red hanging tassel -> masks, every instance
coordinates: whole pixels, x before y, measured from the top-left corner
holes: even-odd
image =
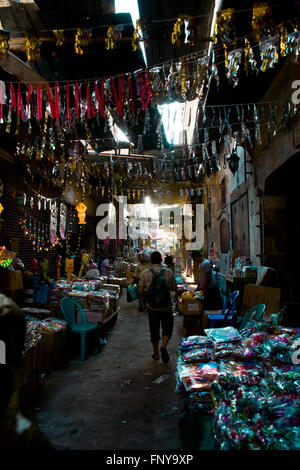
[[[114,96],[116,105],[117,106],[117,110],[119,117],[122,117],[123,115],[123,98],[122,81],[122,77],[120,76],[118,76],[118,80],[119,94],[117,94],[117,93],[113,76],[112,78],[111,76],[111,82]]]
[[[14,89],[12,83],[10,83],[10,106],[9,111],[12,111],[12,109],[17,109],[17,105]]]
[[[67,113],[67,117],[69,121],[71,119],[70,110],[70,94],[69,87],[69,83],[67,80],[66,87],[66,99]]]
[[[80,93],[80,89],[78,84],[79,83],[75,82],[75,99],[76,113],[76,117],[78,120],[80,116],[79,101]]]
[[[90,118],[92,112],[92,116],[94,117],[96,116],[96,112],[94,108],[93,104],[91,100],[90,89],[89,82],[86,82],[86,86],[87,104],[87,117]]]
[[[34,91],[33,85],[29,84],[27,93],[26,106],[27,110],[26,113],[26,118],[28,118],[30,114],[30,106],[32,103],[32,99]],[[34,117],[34,109],[32,106],[32,114]]]
[[[59,108],[59,89],[57,81],[55,84],[55,119],[58,120],[59,120],[59,113],[60,115]]]
[[[20,116],[22,120],[23,118],[23,105],[21,95],[20,87],[20,83],[18,83],[18,88],[17,105],[17,115],[18,119]]]
[[[38,120],[42,119],[42,108],[41,91],[41,87],[40,83],[38,83],[37,88],[37,118]]]
[[[131,103],[131,111],[134,115],[135,113],[135,108],[133,94],[132,84],[131,75],[129,75],[128,78],[128,84],[130,97]]]
[[[97,81],[94,82],[94,86],[97,100],[99,105],[99,109],[101,112],[101,117],[103,118],[105,117],[105,113],[104,94],[104,79],[102,79],[101,82],[101,96],[100,96],[98,87],[97,82]]]
[[[56,118],[56,114],[55,107],[52,97],[52,92],[50,88],[49,83],[47,83],[48,99],[50,106],[51,114],[51,118],[54,119]]]
[[[150,101],[151,97],[151,88],[149,76],[149,72],[147,69],[146,75],[147,76],[143,78],[141,73],[138,74],[139,87],[141,100],[142,110],[146,110]],[[147,97],[145,100],[146,91],[147,93]]]

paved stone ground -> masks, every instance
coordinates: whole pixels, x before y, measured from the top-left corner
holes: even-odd
[[[180,338],[183,334],[182,323],[182,316],[175,316],[174,334],[169,345],[170,362],[166,364],[152,359],[152,347],[150,343],[147,314],[137,312],[137,302],[128,305],[124,293],[120,300],[120,310],[116,324],[107,334],[107,344],[101,347],[100,353],[91,354],[84,363],[74,360],[69,361],[60,369],[53,372],[43,379],[42,394],[36,408],[29,416],[46,436],[55,449],[84,450],[145,450],[213,449],[214,444],[212,435],[210,418],[203,418],[195,421],[185,417],[181,410],[181,402],[175,391],[176,354]],[[169,375],[167,379],[157,385],[152,381],[164,375]]]

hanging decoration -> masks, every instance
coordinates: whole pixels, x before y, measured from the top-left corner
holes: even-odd
[[[171,35],[171,43],[174,45],[180,45],[181,43],[181,39],[183,34],[184,20],[184,16],[182,15],[180,15],[175,22],[173,27],[173,31]]]
[[[272,37],[274,34],[274,23],[272,17],[272,9],[265,3],[254,3],[253,7],[252,26],[253,35],[256,42],[258,43],[265,39]]]
[[[233,21],[234,9],[231,8],[226,10],[222,10],[217,13],[217,20],[215,26],[215,31],[213,37],[214,42],[215,46],[218,42],[221,42],[223,46],[224,50],[225,58],[225,69],[228,69],[228,46],[230,45],[235,46],[236,42],[235,29],[234,31]]]
[[[194,19],[187,15],[180,15],[175,22],[173,27],[173,31],[171,35],[171,40],[172,44],[177,44],[175,45],[180,46],[184,35],[184,44],[194,45],[195,34],[194,27]]]
[[[2,213],[4,209],[4,208],[1,202],[0,203],[0,218]]]
[[[275,37],[268,39],[265,40],[260,43],[260,49],[261,65],[260,69],[263,73],[264,72],[268,69],[273,68],[276,63],[277,63],[279,59],[278,46],[278,41],[276,35]]]
[[[133,32],[132,45],[132,49],[134,52],[138,50],[139,42],[143,42],[145,47],[148,47],[149,34],[148,29],[149,24],[147,20],[145,19],[139,19],[137,20],[136,21],[136,26]]]
[[[75,36],[75,42],[74,46],[76,54],[83,55],[86,49],[90,43],[91,41],[92,34],[91,30],[79,28]]]
[[[63,46],[65,42],[64,31],[65,30],[53,30],[53,33],[55,37],[56,41],[55,45],[58,47],[59,47]]]
[[[254,73],[254,71],[258,72],[257,66],[256,68],[257,63],[254,57],[254,53],[252,48],[248,39],[246,37],[245,41],[244,56],[244,69],[247,77],[249,74],[249,70]]]
[[[29,61],[39,61],[41,60],[40,51],[40,43],[36,35],[32,33],[27,33],[25,37],[25,49],[28,62]]]
[[[194,19],[189,16],[185,15],[187,16],[184,16],[184,44],[189,44],[187,45],[194,46],[195,44],[195,34],[194,23]]]
[[[67,282],[70,283],[71,277],[74,277],[74,258],[66,258],[65,263],[65,269],[67,276]]]
[[[61,203],[60,206],[60,225],[59,229],[60,237],[61,239],[65,239],[66,221],[66,217],[67,209],[65,204]]]
[[[228,65],[226,73],[226,75],[229,81],[233,86],[234,87],[238,85],[239,77],[239,73],[242,57],[242,49],[238,49],[232,51],[228,53]]]
[[[57,205],[55,201],[54,204],[51,205],[50,210],[50,241],[53,246],[57,244],[58,243],[57,232]]]
[[[121,32],[123,28],[120,28],[120,24],[115,26],[110,26],[107,31],[107,35],[105,39],[105,48],[108,50],[112,50],[118,47],[121,39],[122,37],[122,32]]]
[[[2,56],[7,52],[9,48],[9,44],[10,34],[8,31],[1,30],[0,33],[0,56]]]
[[[74,208],[77,210],[79,222],[77,223],[80,225],[86,224],[86,221],[85,221],[87,206],[82,202],[81,202]]]

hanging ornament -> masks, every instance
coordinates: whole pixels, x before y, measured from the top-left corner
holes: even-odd
[[[133,32],[132,45],[132,49],[134,52],[137,51],[139,43],[143,42],[145,47],[148,47],[148,43],[149,35],[148,28],[149,24],[147,20],[143,19],[140,19],[136,20],[136,26]]]
[[[75,50],[75,53],[82,55],[89,44],[90,44],[92,36],[92,32],[90,30],[84,29],[79,28],[75,36],[75,42],[74,46]]]
[[[55,45],[58,47],[59,47],[63,46],[65,42],[64,31],[65,30],[53,30],[53,33],[55,37],[56,41]]]
[[[233,86],[234,87],[238,85],[239,77],[239,71],[241,63],[242,53],[242,49],[238,49],[232,51],[228,53],[228,65],[226,71],[226,75],[229,81]]]
[[[184,19],[184,33],[185,35],[184,44],[189,44],[190,46],[194,46],[195,44],[195,34],[194,23],[194,19],[188,16],[185,16]]]
[[[108,50],[112,50],[118,47],[122,36],[123,25],[117,25],[115,26],[110,26],[107,31],[107,35],[105,39],[105,48]]]
[[[8,31],[1,30],[0,33],[0,56],[2,56],[7,52],[9,48],[9,44],[10,34]]]
[[[252,29],[255,40],[258,44],[261,40],[266,39],[274,35],[274,23],[272,17],[272,9],[265,3],[254,3],[253,8],[252,25]]]
[[[259,46],[260,50],[261,64],[260,71],[264,72],[268,69],[275,67],[273,66],[279,61],[278,44],[277,38],[275,35],[275,37],[262,41]]]
[[[40,56],[40,43],[38,40],[37,36],[34,34],[27,33],[25,36],[25,48],[26,54],[28,61],[40,61],[41,57]]]
[[[256,68],[257,63],[254,58],[254,53],[252,48],[248,39],[246,37],[245,41],[244,56],[244,69],[247,76],[248,76],[249,72],[249,67],[252,72],[254,71],[258,72],[257,66]]]
[[[77,210],[79,222],[77,223],[80,225],[86,224],[86,221],[85,221],[87,206],[82,202],[75,207],[76,211]]]
[[[172,44],[175,44],[179,46],[181,44],[181,40],[183,33],[184,20],[184,16],[182,15],[180,15],[175,22],[173,27],[173,31],[171,35],[171,40]]]
[[[1,216],[2,211],[3,213],[4,208],[2,204],[1,203],[0,201],[0,218]]]

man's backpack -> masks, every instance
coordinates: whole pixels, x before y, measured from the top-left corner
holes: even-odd
[[[160,309],[164,310],[170,308],[171,300],[170,292],[164,278],[165,269],[161,269],[160,273],[157,274],[153,269],[149,269],[152,273],[152,279],[151,283],[147,292],[147,303],[150,308]]]

